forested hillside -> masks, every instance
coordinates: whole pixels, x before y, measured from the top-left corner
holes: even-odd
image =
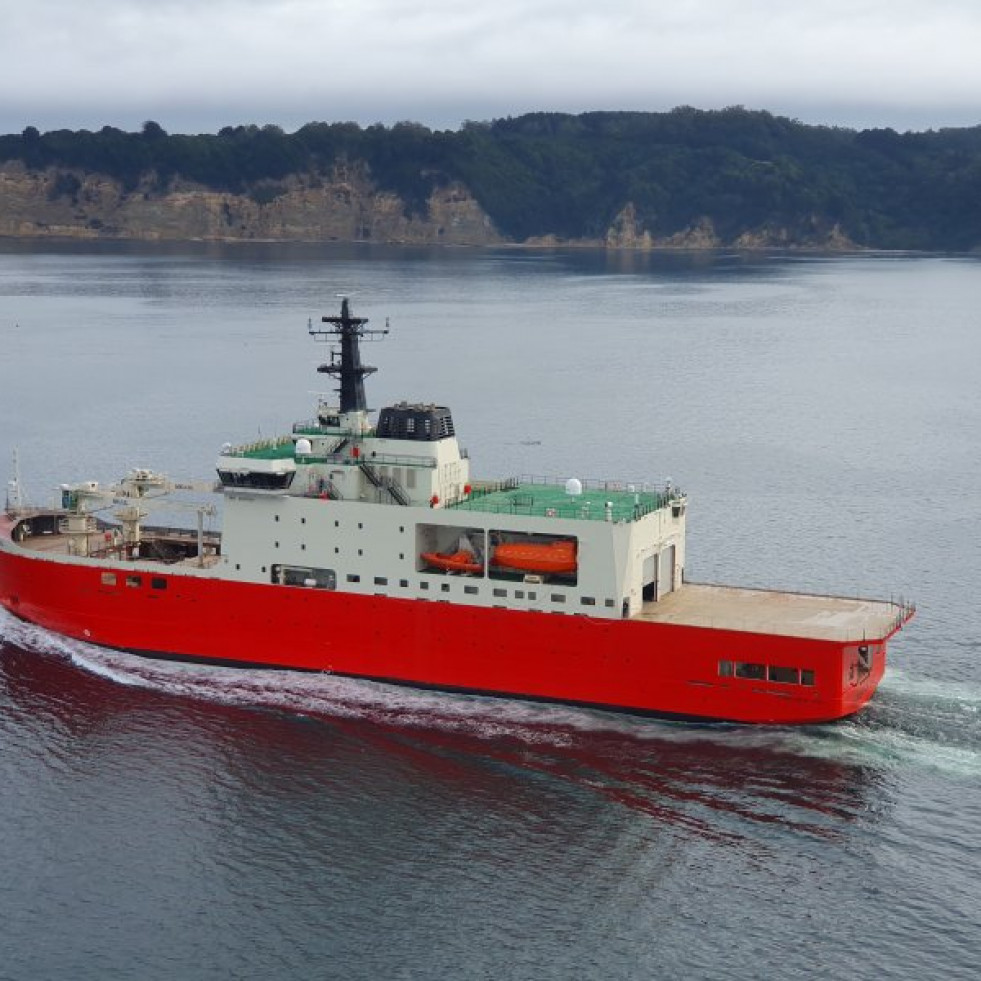
[[[819,229],[834,229],[853,244],[870,248],[964,250],[981,247],[981,127],[900,134],[888,129],[860,131],[807,125],[763,112],[742,110],[702,111],[685,107],[665,113],[601,112],[578,115],[538,113],[486,123],[465,123],[459,131],[432,131],[415,123],[362,127],[352,123],[311,123],[288,135],[276,126],[229,126],[217,134],[171,135],[151,121],[137,134],[106,127],[97,132],[61,130],[42,134],[30,126],[21,134],[0,137],[0,162],[19,162],[31,172],[59,172],[47,195],[72,198],[87,173],[117,179],[125,190],[164,195],[179,181],[247,197],[260,206],[274,202],[296,175],[310,181],[329,177],[340,164],[360,166],[376,188],[398,195],[407,216],[425,216],[433,191],[458,183],[468,189],[501,234],[517,242],[549,236],[567,240],[603,240],[629,205],[632,220],[657,242],[708,220],[718,242],[730,243],[755,232],[778,230],[788,244],[798,244]]]

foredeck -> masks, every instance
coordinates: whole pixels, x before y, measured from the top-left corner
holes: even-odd
[[[562,482],[531,478],[513,478],[505,481],[474,485],[469,497],[448,505],[451,509],[503,514],[619,522],[635,520],[666,505],[677,496],[647,489],[638,489],[618,483],[583,482],[582,493],[575,495],[568,494]]]
[[[912,607],[894,602],[687,583],[656,602],[645,603],[637,619],[666,623],[823,640],[878,640],[888,637],[912,615]]]

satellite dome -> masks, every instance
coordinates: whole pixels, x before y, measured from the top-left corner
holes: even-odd
[[[583,489],[581,481],[577,478],[574,477],[567,480],[565,486],[565,493],[570,496],[578,496],[582,494]]]

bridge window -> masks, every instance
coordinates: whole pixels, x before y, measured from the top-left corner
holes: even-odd
[[[294,470],[283,473],[236,471],[225,471],[219,470],[218,475],[223,486],[234,488],[247,488],[265,490],[283,490],[289,488],[295,476]]]
[[[799,684],[799,672],[797,668],[792,668],[776,666],[772,665],[768,667],[768,680],[772,682],[787,684]]]

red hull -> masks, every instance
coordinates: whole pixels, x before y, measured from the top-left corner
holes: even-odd
[[[613,620],[546,613],[511,611],[284,586],[248,584],[188,576],[151,574],[166,581],[166,589],[154,589],[145,570],[138,588],[121,585],[134,567],[117,567],[119,587],[101,585],[102,567],[77,565],[3,551],[0,555],[0,603],[18,616],[75,639],[149,655],[328,672],[428,687],[568,702],[630,711],[753,723],[794,723],[828,721],[854,713],[870,699],[885,669],[885,637],[871,642],[872,668],[857,684],[852,682],[855,643],[812,640],[635,620]],[[718,660],[748,661],[813,670],[815,685],[805,686],[719,676]]]

